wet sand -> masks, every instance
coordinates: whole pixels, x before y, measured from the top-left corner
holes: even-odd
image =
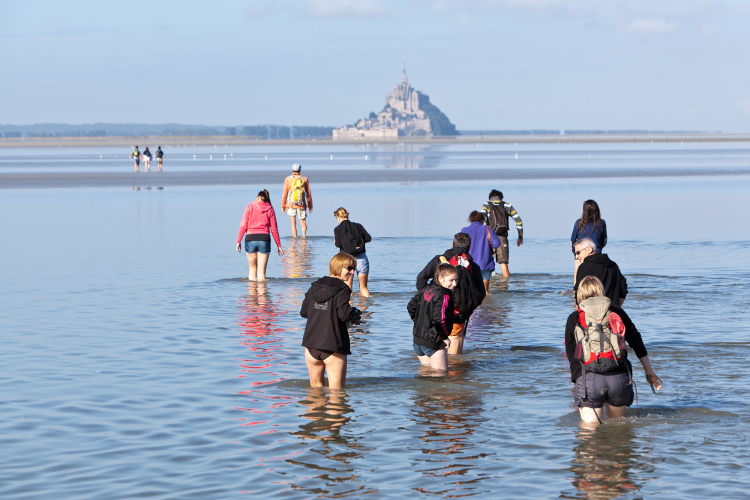
[[[0,173],[0,189],[29,188],[57,188],[148,187],[230,185],[282,184],[289,172],[246,172],[228,171],[168,172],[160,173],[109,172],[95,173],[90,172],[52,173]],[[312,183],[358,183],[389,182],[402,183],[409,182],[499,180],[547,179],[575,179],[592,178],[591,168],[503,168],[499,169],[385,169],[357,170],[356,175],[344,176],[340,170],[317,170],[308,174]],[[599,170],[595,175],[600,178],[668,177],[750,175],[750,167],[744,168],[699,168],[665,169],[636,168]]]
[[[268,140],[245,136],[145,136],[123,137],[60,137],[38,138],[0,138],[0,148],[55,147],[120,147],[141,144],[147,145],[156,144],[166,146],[214,146],[248,146],[331,145],[372,144],[460,144],[481,143],[564,144],[631,143],[729,142],[750,142],[750,134],[694,133],[662,133],[658,134],[625,134],[519,135],[455,136],[447,137],[401,137],[394,139],[365,138],[357,140],[335,140],[327,138],[280,140]]]

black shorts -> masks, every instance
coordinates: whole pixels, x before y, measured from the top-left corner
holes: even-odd
[[[309,348],[307,348],[307,349],[309,353],[313,358],[318,360],[323,361],[329,357],[333,354],[333,351],[320,350]]]
[[[586,393],[588,398],[584,399],[583,377],[581,376],[576,379],[574,391],[575,403],[575,407],[602,408],[606,402],[615,407],[628,406],[632,405],[634,398],[633,385],[627,372],[608,374],[591,373],[587,371],[586,376]]]

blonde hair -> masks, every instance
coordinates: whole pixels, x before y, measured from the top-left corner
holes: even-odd
[[[355,258],[351,255],[347,253],[342,252],[335,254],[329,263],[329,270],[330,276],[335,277],[339,277],[343,269],[348,266],[352,266],[356,267],[357,263]]]
[[[596,276],[586,276],[581,281],[578,287],[576,295],[577,301],[579,304],[587,298],[604,295],[602,282]]]
[[[339,207],[334,213],[334,215],[338,218],[346,219],[348,220],[349,213],[343,207]]]

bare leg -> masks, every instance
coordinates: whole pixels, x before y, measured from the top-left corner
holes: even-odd
[[[307,238],[306,237],[307,228],[306,219],[301,219],[300,221],[302,232],[302,234],[303,238]]]
[[[418,360],[420,361],[421,365],[426,367],[430,366],[430,357],[426,356],[418,356]]]
[[[297,216],[292,216],[290,217],[291,223],[291,227],[292,235],[295,239],[297,236],[296,217]]]
[[[360,293],[363,297],[368,297],[371,295],[367,286],[368,280],[368,274],[358,274],[359,287]]]
[[[324,387],[324,381],[325,363],[312,357],[306,347],[305,352],[305,359],[309,374],[310,382],[311,387]]]
[[[160,162],[162,161],[158,162],[158,172],[162,173],[162,162]]]
[[[258,253],[257,256],[257,281],[266,281],[266,269],[270,254]]]
[[[445,371],[448,367],[448,353],[446,349],[441,349],[429,357],[429,364],[432,369]],[[453,340],[452,338],[451,344],[453,344]]]
[[[603,412],[603,408],[598,408],[596,409],[583,407],[579,409],[581,420],[587,423],[599,423],[599,421],[604,419]]]
[[[139,173],[139,163],[136,162],[134,163],[135,169],[136,174],[138,171]]]
[[[490,280],[483,280],[483,282],[485,289],[486,293],[489,293],[489,286]]]
[[[327,371],[329,387],[331,389],[340,389],[344,387],[346,382],[347,360],[346,355],[334,353],[324,360],[326,372]]]
[[[451,342],[449,347],[447,353],[453,355],[459,355],[463,353],[463,347],[465,336],[465,332],[464,330],[463,335],[451,336],[450,339]]]
[[[503,276],[505,277],[509,277],[510,275],[508,264],[499,264],[501,268]]]
[[[257,253],[253,252],[253,253],[246,253],[249,267],[248,280],[252,281],[256,281],[257,277]]]
[[[620,407],[613,406],[608,403],[605,403],[606,411],[608,418],[621,418],[623,417],[626,406],[618,406]]]

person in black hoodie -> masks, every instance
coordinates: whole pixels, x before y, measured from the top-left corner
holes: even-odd
[[[416,282],[417,289],[421,290],[433,276],[439,264],[443,262],[460,265],[465,269],[457,269],[458,275],[457,286],[453,289],[452,294],[455,308],[454,323],[451,335],[452,339],[448,350],[448,354],[462,354],[464,339],[469,318],[473,312],[481,303],[486,295],[481,272],[478,265],[474,263],[469,251],[471,244],[471,237],[465,233],[457,233],[454,237],[452,248],[433,258],[418,275]]]
[[[305,357],[310,379],[311,387],[324,387],[324,374],[327,370],[330,389],[340,389],[345,386],[347,362],[347,355],[351,354],[347,323],[358,318],[359,310],[350,306],[349,302],[351,290],[345,281],[353,274],[356,267],[356,260],[351,255],[344,253],[337,253],[329,263],[330,276],[321,278],[315,281],[307,292],[301,306],[300,315],[307,320],[302,345],[305,349]]]
[[[575,258],[581,262],[576,275],[576,279],[574,290],[576,293],[582,280],[587,276],[595,276],[602,282],[604,289],[604,295],[610,299],[611,303],[621,307],[628,292],[627,287],[627,280],[621,273],[618,265],[609,258],[606,254],[600,253],[596,253],[596,245],[593,240],[585,238],[576,242],[575,247]]]
[[[334,228],[334,241],[335,245],[340,251],[348,253],[356,259],[357,265],[356,270],[359,284],[360,294],[364,297],[369,297],[370,293],[367,286],[369,270],[369,261],[366,252],[365,244],[373,240],[369,234],[361,224],[349,221],[349,214],[342,206],[333,213],[340,225]],[[349,279],[348,284],[353,291],[353,275]]]
[[[454,305],[451,292],[456,286],[458,277],[456,268],[450,264],[441,263],[437,267],[432,281],[421,289],[410,301],[407,306],[407,311],[414,322],[413,333],[413,348],[423,366],[428,366],[437,370],[447,370],[448,362],[446,347],[451,345],[450,334],[452,330]]]

